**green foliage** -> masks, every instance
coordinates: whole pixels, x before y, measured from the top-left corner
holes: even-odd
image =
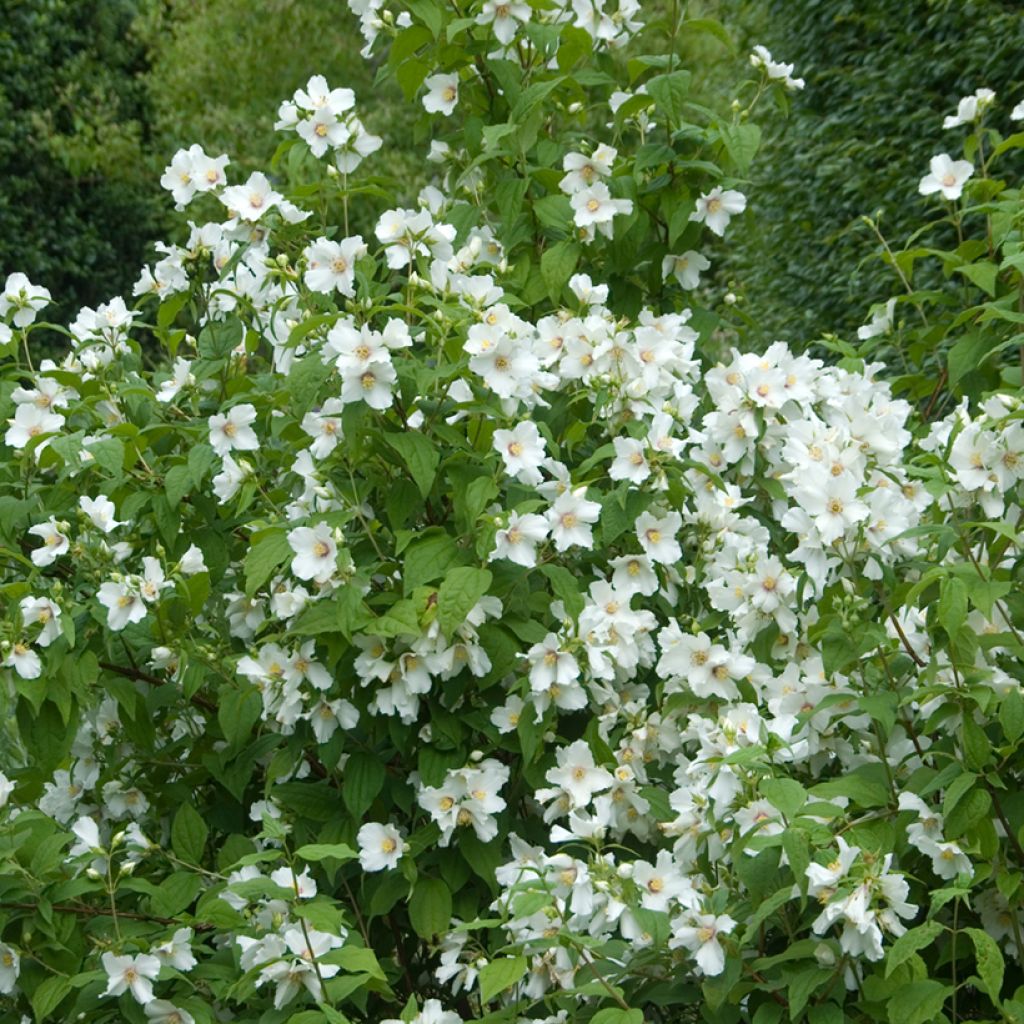
[[[138,6],[130,0],[8,0],[0,17],[0,272],[21,270],[59,296],[58,316],[67,320],[81,305],[96,305],[115,294],[129,294],[146,248],[158,230],[162,216],[147,155],[149,111],[147,93],[138,76],[145,67],[145,51],[130,31]]]
[[[490,25],[498,10],[411,0],[401,17],[367,21],[378,84],[409,97],[413,140],[444,142],[426,189],[410,201],[347,98],[301,99],[264,176],[182,177],[199,238],[166,253],[171,272],[130,310],[115,302],[67,331],[40,318],[48,297],[13,278],[0,299],[0,707],[12,723],[0,778],[0,1005],[13,1021],[314,1024],[704,1021],[708,1024],[918,1024],[1023,1018],[1024,743],[1022,555],[1024,203],[1009,174],[1024,137],[1006,132],[1006,109],[961,131],[971,178],[955,198],[923,202],[924,234],[887,252],[901,313],[858,347],[827,337],[828,364],[761,342],[758,323],[675,279],[678,254],[743,232],[739,187],[754,170],[766,135],[753,119],[761,97],[787,98],[762,67],[739,88],[750,100],[726,114],[697,101],[683,46],[730,47],[721,25],[667,6],[646,33],[564,17],[550,4],[516,7],[521,25]],[[41,370],[34,360],[41,340],[70,345],[70,358]],[[235,21],[241,8],[210,3],[194,16]],[[511,29],[518,45],[497,51],[494,34]],[[725,337],[747,349],[714,359]]]
[[[919,225],[926,202],[912,188],[936,153],[956,150],[962,130],[942,131],[943,114],[955,111],[957,100],[982,86],[993,89],[1006,110],[1024,97],[1019,81],[1020,55],[1024,50],[1024,15],[1018,3],[997,0],[770,0],[757,4],[725,0],[730,22],[740,22],[750,43],[765,43],[777,59],[795,63],[796,74],[806,79],[806,89],[789,97],[789,120],[771,125],[751,179],[757,214],[742,245],[727,252],[725,274],[752,311],[766,342],[782,336],[808,343],[830,331],[848,338],[868,319],[868,307],[898,293],[897,283],[881,261],[878,240],[859,218],[876,215],[885,238],[899,246]],[[1004,173],[1019,174],[1024,163],[1014,159]],[[933,240],[947,246],[954,236],[947,231]],[[927,283],[942,285],[933,274]]]

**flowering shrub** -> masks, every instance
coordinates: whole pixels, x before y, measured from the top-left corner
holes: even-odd
[[[1015,784],[1024,732],[1016,527],[1024,459],[1018,376],[998,360],[1017,340],[1021,283],[1020,198],[990,174],[992,158],[1024,138],[998,139],[969,112],[968,168],[938,157],[921,189],[946,195],[958,231],[981,229],[954,252],[888,252],[906,287],[832,363],[783,343],[744,353],[741,322],[701,288],[700,275],[749,206],[741,187],[760,135],[748,116],[763,93],[802,84],[761,48],[728,120],[692,104],[673,56],[637,54],[638,3],[483,3],[460,9],[420,0],[395,17],[375,3],[357,3],[369,53],[421,104],[438,178],[413,201],[372,169],[386,159],[352,92],[316,76],[279,109],[276,168],[233,183],[230,162],[197,146],[174,155],[163,180],[176,205],[206,216],[140,276],[133,308],[121,297],[77,315],[62,362],[32,360],[49,294],[15,273],[3,293],[3,670],[12,710],[1,793],[0,990],[11,1019],[174,1022],[515,1021],[895,1021],[1024,1016],[1017,993],[1024,798]],[[972,357],[950,347],[947,372],[921,399],[922,373],[890,381],[868,352],[939,343],[966,328]],[[986,296],[960,310],[912,289],[913,260],[936,256]],[[679,33],[721,29],[674,19],[671,50]],[[939,402],[979,387],[939,420]],[[926,325],[909,329],[897,312],[916,308]]]

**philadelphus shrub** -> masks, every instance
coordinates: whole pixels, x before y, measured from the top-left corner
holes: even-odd
[[[194,146],[173,156],[162,183],[193,221],[140,277],[135,296],[82,310],[66,331],[41,320],[50,294],[14,273],[3,292],[2,674],[8,711],[0,787],[0,991],[5,1019],[207,1023],[676,1021],[1019,1020],[1022,736],[1017,530],[1024,451],[1018,371],[971,395],[962,357],[928,395],[837,338],[838,361],[778,341],[760,353],[742,350],[743,318],[701,285],[719,244],[751,215],[742,181],[759,144],[752,104],[803,85],[760,48],[728,118],[691,103],[676,44],[713,23],[672,21],[666,55],[643,55],[639,3],[410,3],[401,12],[354,1],[370,53],[423,110],[420,141],[434,180],[414,197],[389,179],[372,115],[349,90],[316,76],[280,106],[275,166],[237,181],[228,158]],[[1016,193],[988,173],[993,156],[1024,142],[971,122],[970,176],[936,158],[925,191],[957,191],[940,224],[979,234],[946,258],[986,298],[969,310],[912,290],[912,260],[887,250],[909,294],[881,306],[861,334],[865,347],[986,337],[975,363],[1009,347],[990,332],[1021,321],[1021,208]],[[40,360],[37,339],[67,336],[61,357]]]

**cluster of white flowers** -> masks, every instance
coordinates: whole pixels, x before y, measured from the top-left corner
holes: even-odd
[[[474,20],[477,25],[490,27],[499,45],[490,56],[499,58],[507,55],[524,36],[523,28],[532,22],[550,25],[572,25],[588,33],[596,46],[621,47],[643,28],[640,0],[554,0],[540,9],[520,0],[484,0]],[[412,23],[407,10],[396,15],[386,8],[387,0],[347,0],[349,9],[358,17],[366,46],[362,52],[364,57],[369,56],[379,35],[392,25],[400,29],[408,27]]]
[[[762,45],[756,45],[750,56],[751,66],[764,71],[769,79],[781,81],[788,91],[798,91],[804,89],[805,81],[801,78],[793,78],[794,65],[778,62],[773,59],[771,53]]]
[[[958,682],[947,655],[931,659],[937,697],[905,709],[885,740],[875,735],[854,678],[830,669],[816,633],[823,607],[851,607],[859,580],[879,580],[925,550],[919,525],[932,504],[921,453],[949,472],[952,506],[1019,521],[1016,489],[1024,477],[1024,430],[1019,399],[997,395],[973,415],[965,403],[914,441],[909,402],[894,398],[878,364],[832,368],[777,341],[760,354],[730,351],[713,367],[699,364],[690,311],[615,314],[607,287],[580,273],[569,279],[570,305],[533,321],[501,286],[502,249],[488,225],[457,232],[454,200],[430,186],[414,208],[387,209],[375,224],[376,252],[359,236],[311,240],[296,267],[274,252],[274,209],[287,224],[305,218],[258,172],[244,185],[226,186],[226,160],[193,147],[176,155],[163,180],[180,206],[209,191],[230,214],[225,222],[193,225],[186,246],[166,246],[137,291],[165,296],[196,288],[205,311],[194,359],[177,356],[169,377],[150,389],[157,411],[189,420],[199,443],[181,459],[197,502],[237,503],[239,536],[253,539],[252,555],[223,566],[221,591],[192,617],[196,636],[220,644],[217,666],[270,732],[290,736],[308,727],[320,748],[377,716],[414,727],[429,697],[448,712],[471,709],[462,681],[487,680],[483,723],[547,744],[541,786],[518,793],[503,757],[461,752],[454,768],[419,763],[403,817],[376,807],[357,830],[359,867],[370,873],[408,867],[413,797],[449,848],[462,828],[490,844],[511,801],[559,853],[510,837],[512,859],[495,873],[506,935],[530,960],[517,992],[532,999],[573,986],[589,954],[553,939],[564,932],[624,942],[623,963],[655,944],[650,913],[666,916],[668,945],[700,975],[721,975],[737,926],[727,892],[706,865],[738,866],[769,849],[788,856],[784,833],[796,813],[826,825],[847,800],[783,814],[767,784],[789,771],[814,779],[884,768],[903,782],[925,763],[929,740],[910,731]],[[409,586],[396,568],[415,531],[392,551],[377,510],[361,498],[346,446],[346,416],[377,417],[392,409],[406,431],[382,436],[431,447],[427,428],[475,420],[472,441],[452,433],[483,465],[480,511],[451,557],[486,582],[536,568],[557,592],[480,596],[442,629],[440,590]],[[154,615],[212,575],[199,545],[174,558],[134,532],[131,507],[114,491],[80,496],[77,527],[51,514],[27,528],[29,561],[38,569],[80,561],[95,583],[82,598],[114,633]],[[73,832],[72,869],[118,879],[160,848],[140,830],[149,801],[137,787],[120,714],[135,693],[129,685],[83,715],[67,763],[46,782],[38,807]],[[254,934],[233,934],[243,970],[274,989],[278,1011],[304,991],[320,1002],[347,929],[314,929],[295,905],[318,894],[309,869],[259,869],[281,846],[267,825],[283,816],[272,795],[249,808],[267,829],[220,894]],[[109,426],[128,425],[119,400],[105,397],[83,413],[69,379],[91,384],[127,349],[137,313],[116,299],[75,319],[68,359],[46,364],[11,395],[17,408],[3,440],[15,452],[58,446],[72,476],[105,452]],[[917,911],[893,854],[875,857],[837,837],[837,858],[800,869],[794,894],[819,900],[815,936],[837,929],[842,952],[874,962]],[[280,123],[346,174],[379,145],[353,114],[354,96],[316,76],[280,109]],[[2,666],[26,681],[41,677],[47,649],[75,627],[59,580],[36,577],[4,625]],[[249,332],[268,344],[277,379],[311,366],[326,397],[295,411],[204,378],[204,345],[219,343],[226,368],[242,367]],[[486,2],[475,18],[508,47],[531,19],[573,20],[595,39],[614,45],[635,29],[639,4],[576,0],[537,7]],[[144,952],[103,955],[108,997],[130,993],[151,1020],[191,1022],[189,1013],[154,997],[162,966],[188,972],[196,963],[188,928]],[[609,191],[615,148],[567,153],[560,182],[585,240],[612,235],[613,217],[633,210]],[[907,837],[943,880],[973,873],[971,861],[924,799],[902,791]],[[437,300],[438,316],[383,317],[358,298],[362,270],[398,272],[410,294]],[[443,941],[437,977],[457,994],[475,985],[480,960],[456,922]],[[747,205],[744,194],[718,186],[699,197],[691,219],[720,237]],[[165,639],[129,680],[183,686],[188,656]],[[50,296],[12,274],[0,305],[17,329],[27,328]],[[581,460],[548,420],[576,401],[592,410],[592,447]],[[352,637],[350,662],[331,643],[287,633],[301,616],[324,609],[338,613],[324,632]],[[931,658],[922,612],[910,608],[890,619],[904,648]],[[664,257],[661,273],[694,290],[709,260],[694,250]],[[975,682],[1003,693],[1020,684],[994,662],[1007,647],[976,652]],[[296,741],[266,769],[271,784],[307,777],[313,768]],[[957,198],[970,171],[937,156],[927,190]],[[274,500],[248,513],[261,488],[260,461],[268,452],[287,453]],[[450,115],[459,96],[456,75],[427,78],[426,109]],[[167,721],[169,737],[186,749],[201,736],[203,720],[191,707]],[[367,41],[393,19],[376,0],[358,0]],[[0,993],[18,980],[19,951],[0,943]],[[484,641],[506,624],[510,667],[496,669]],[[793,90],[803,84],[759,47],[753,62]],[[458,1024],[461,1018],[428,999],[415,1022]],[[864,340],[893,329],[893,299],[861,332]],[[312,320],[308,293],[344,300],[341,308]],[[963,100],[957,123],[974,123],[991,95]],[[970,627],[991,634],[1003,609],[993,598],[991,617],[971,612]],[[381,558],[363,579],[350,553],[360,544]],[[113,777],[101,781],[102,747],[124,754]],[[344,771],[351,753],[334,752],[323,772]],[[1005,912],[993,890],[980,896],[989,915]],[[628,853],[630,840],[651,845],[650,860]],[[584,710],[592,722],[584,733],[570,716]],[[359,621],[340,627],[343,603]],[[0,808],[11,790],[0,774]]]
[[[338,170],[345,175],[359,168],[362,160],[381,148],[382,138],[368,132],[355,112],[355,94],[348,88],[330,88],[323,75],[314,75],[305,86],[295,91],[291,100],[283,102],[278,111],[277,130],[294,131],[306,144],[315,157],[320,158],[330,153]]]
[[[448,771],[443,783],[436,787],[419,784],[417,798],[419,804],[440,828],[439,846],[447,848],[456,829],[471,826],[480,842],[490,842],[498,834],[498,825],[494,816],[507,806],[499,792],[509,780],[509,767],[494,759],[488,758],[460,769]]]
[[[397,639],[389,643],[376,636],[355,636],[354,643],[361,649],[353,667],[362,687],[372,690],[368,709],[371,714],[396,716],[406,723],[413,723],[419,714],[421,698],[430,693],[435,680],[449,680],[466,670],[479,679],[491,671],[491,660],[479,640],[478,629],[489,619],[501,618],[502,602],[491,595],[480,599],[457,627],[452,637],[447,639],[435,620],[419,637]]]
[[[583,241],[592,242],[598,232],[610,239],[614,237],[613,218],[617,215],[630,215],[633,211],[633,200],[613,198],[610,189],[603,179],[611,179],[612,165],[617,155],[616,148],[601,143],[590,157],[582,153],[568,153],[563,160],[563,168],[566,173],[560,182],[560,189],[569,196],[574,213],[574,222]]]

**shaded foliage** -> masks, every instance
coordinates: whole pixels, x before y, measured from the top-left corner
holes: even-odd
[[[806,79],[806,89],[792,100],[790,121],[770,132],[753,173],[751,230],[740,247],[730,248],[728,270],[764,329],[766,341],[777,335],[807,342],[828,329],[848,335],[867,319],[868,306],[900,291],[894,272],[877,258],[881,246],[859,217],[881,212],[881,231],[898,246],[919,224],[927,202],[907,185],[925,175],[931,155],[959,148],[965,129],[942,131],[942,117],[954,111],[958,98],[983,85],[996,90],[1002,121],[1010,105],[1021,98],[1020,56],[1024,49],[1024,16],[1018,3],[983,0],[951,3],[919,0],[772,0],[756,5],[727,0],[722,14],[743,24],[751,42],[762,42]]]
[[[145,163],[147,108],[147,92],[138,74],[145,68],[145,51],[130,30],[138,6],[129,0],[5,0],[0,18],[0,271],[22,270],[61,297],[58,318],[130,287],[147,244],[156,233],[160,207]]]

